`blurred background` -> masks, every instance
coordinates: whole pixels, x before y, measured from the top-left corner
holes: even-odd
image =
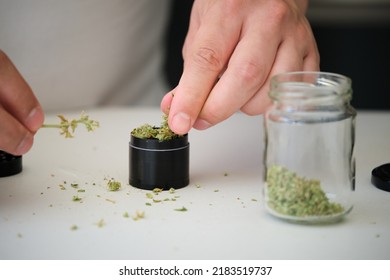
[[[309,9],[307,14],[316,38],[321,57],[321,71],[332,72],[347,75],[352,79],[353,87],[353,94],[352,105],[357,109],[380,110],[390,110],[390,86],[387,86],[387,80],[390,83],[390,0],[310,0]],[[169,84],[173,89],[177,84],[182,71],[182,63],[181,50],[185,35],[187,31],[190,12],[193,0],[173,0],[171,16],[167,34],[167,54],[164,68]]]

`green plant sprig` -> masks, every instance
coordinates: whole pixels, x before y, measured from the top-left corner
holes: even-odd
[[[97,128],[99,127],[99,122],[94,120],[89,119],[89,116],[84,112],[82,112],[79,119],[77,119],[69,120],[62,115],[57,115],[57,116],[60,120],[60,124],[43,124],[41,128],[56,128],[60,129],[60,134],[65,136],[65,138],[72,138],[74,137],[74,133],[79,124],[84,125],[88,132],[93,131]]]

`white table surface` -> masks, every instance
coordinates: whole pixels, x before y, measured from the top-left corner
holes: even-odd
[[[243,114],[237,114],[228,120],[206,131],[190,131],[190,185],[171,194],[166,192],[160,194],[157,199],[176,198],[176,201],[163,201],[156,204],[145,196],[148,192],[128,186],[128,145],[130,130],[144,123],[160,124],[162,114],[158,108],[107,108],[89,111],[90,118],[100,120],[101,128],[88,134],[82,127],[78,129],[74,139],[64,139],[57,130],[42,129],[38,132],[33,149],[23,157],[23,172],[15,176],[0,179],[0,259],[390,259],[390,194],[372,186],[370,182],[371,170],[378,165],[390,162],[390,112],[358,112],[356,134],[356,148],[357,172],[354,208],[344,221],[335,224],[310,226],[288,223],[272,217],[266,213],[263,207],[261,194],[262,186],[263,128],[262,117],[249,117]],[[119,192],[108,192],[106,178],[113,178],[123,184]],[[131,217],[138,211],[144,211],[145,217],[135,222]],[[48,115],[45,122],[57,122],[55,115]],[[70,186],[75,183],[86,192],[80,193]],[[70,112],[67,117],[77,117],[80,112]],[[78,203],[71,199],[76,195],[83,199]],[[188,208],[187,212],[174,211],[183,207]],[[103,228],[97,225],[101,220],[105,221]],[[78,230],[70,230],[73,225],[77,226]],[[129,214],[129,218],[122,217],[125,212]]]

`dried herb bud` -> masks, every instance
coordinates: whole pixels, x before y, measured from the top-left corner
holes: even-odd
[[[138,138],[143,139],[157,139],[160,141],[166,141],[174,139],[183,136],[181,135],[176,134],[169,128],[168,123],[168,116],[164,114],[163,119],[163,120],[160,127],[157,127],[146,124],[132,130],[131,135]]]

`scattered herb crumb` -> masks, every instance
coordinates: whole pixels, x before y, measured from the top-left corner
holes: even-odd
[[[174,209],[175,211],[184,212],[188,211],[188,209],[183,206],[184,207],[180,208]]]
[[[108,186],[109,191],[118,191],[121,187],[121,183],[119,181],[115,181],[112,177],[111,179],[109,179],[107,183],[107,188]]]
[[[106,224],[104,220],[105,219],[100,219],[96,224],[98,228],[101,228],[105,226]]]
[[[158,194],[162,192],[164,190],[161,188],[154,188],[153,191],[153,193]]]
[[[146,197],[150,199],[154,199],[152,198],[154,197],[152,193],[146,193]]]
[[[106,198],[108,199],[104,199],[108,202],[110,202],[114,204],[117,202],[114,200],[110,199]]]
[[[148,202],[146,202],[145,205],[148,206],[152,206],[152,204]]]
[[[82,200],[79,196],[75,195],[74,195],[72,199],[72,201],[76,202],[80,202]]]
[[[145,212],[143,211],[136,211],[136,212],[135,216],[132,217],[134,221],[138,221],[138,220],[146,218],[145,217]]]
[[[85,189],[78,189],[77,192],[83,193],[84,191],[85,193]]]
[[[125,218],[129,218],[129,213],[127,211],[123,213],[123,217]]]
[[[170,195],[171,194],[175,193],[175,189],[174,188],[170,188],[169,191]]]
[[[74,226],[71,226],[70,230],[74,231],[78,230],[78,226],[76,225],[72,225]]]

